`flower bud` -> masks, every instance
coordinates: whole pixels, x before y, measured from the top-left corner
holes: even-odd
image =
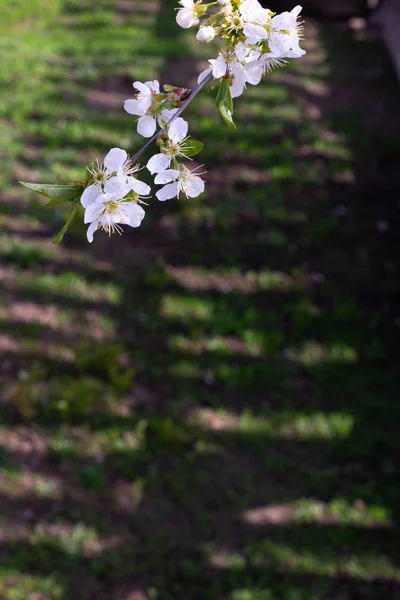
[[[187,88],[169,86],[170,90],[172,87],[172,89],[168,94],[166,99],[166,103],[168,107],[172,106],[174,108],[181,106],[184,101],[189,97],[191,90]]]
[[[231,0],[217,0],[218,2],[221,6],[225,6],[229,4]]]
[[[212,41],[215,37],[216,33],[215,29],[211,26],[206,26],[200,28],[196,36],[197,40],[204,43],[208,43]]]

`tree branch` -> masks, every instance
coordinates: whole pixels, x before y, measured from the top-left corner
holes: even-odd
[[[200,91],[212,80],[213,76],[211,71],[203,80],[192,89],[188,98],[184,102],[175,114],[166,125],[169,125],[179,117],[186,109]],[[161,132],[162,131],[157,131],[154,135],[131,159],[132,164],[135,164],[137,160],[157,139]]]

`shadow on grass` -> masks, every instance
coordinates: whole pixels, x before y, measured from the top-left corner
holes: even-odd
[[[40,243],[32,260],[32,248],[4,249],[3,260],[32,279],[1,291],[15,301],[28,297],[44,309],[51,302],[77,312],[75,327],[81,327],[80,312],[96,310],[113,318],[116,337],[126,348],[107,351],[109,344],[62,331],[58,337],[41,323],[9,323],[4,330],[11,340],[22,342],[4,372],[22,378],[22,404],[35,410],[27,417],[6,405],[0,439],[4,454],[0,494],[4,528],[0,550],[0,593],[39,594],[51,599],[137,598],[254,600],[389,599],[399,594],[397,438],[397,276],[395,234],[398,209],[395,193],[398,146],[390,130],[395,92],[391,80],[383,90],[372,70],[389,71],[377,43],[352,39],[348,32],[309,27],[311,64],[271,77],[265,87],[248,90],[248,102],[237,106],[244,128],[235,134],[218,129],[208,101],[194,114],[195,135],[208,140],[209,192],[205,201],[154,206],[142,232],[127,233],[118,241],[99,240],[93,252],[112,267],[111,288],[102,300],[94,293],[104,276],[95,263],[78,265],[80,297],[69,280],[40,279],[40,269],[64,271],[63,256],[50,256]],[[105,126],[104,144],[124,133],[124,122],[111,114],[108,119],[88,109],[86,135],[65,128],[66,143],[82,150],[98,141],[98,127]],[[107,80],[118,56],[116,51],[101,71],[95,35],[109,31],[103,16],[87,40],[87,61]],[[157,41],[176,36],[166,47],[185,45],[186,35],[169,26],[162,10],[152,23]],[[69,360],[48,355],[36,339],[69,347]],[[67,4],[84,36],[88,4]],[[188,63],[172,50],[174,72],[186,69]],[[41,139],[57,148],[57,132],[48,129]],[[124,68],[115,76],[124,90],[129,72]],[[64,248],[79,255],[79,243],[67,240]],[[45,158],[39,154],[28,166],[40,169]],[[41,589],[41,580],[54,579],[54,589]],[[21,587],[6,583],[19,572]],[[78,82],[77,98],[86,91]],[[32,376],[32,359],[39,366]]]

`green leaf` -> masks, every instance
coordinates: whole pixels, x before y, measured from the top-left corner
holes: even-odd
[[[210,83],[208,85],[208,89],[209,91],[213,91],[220,87],[220,80],[216,79],[212,79]]]
[[[78,185],[65,185],[43,184],[35,184],[24,182],[19,182],[25,187],[50,199],[50,201],[46,206],[52,206],[78,202],[83,192],[83,187]]]
[[[68,199],[64,200],[63,200],[59,198],[52,198],[49,202],[45,204],[45,207],[49,207],[61,205],[70,204],[75,204],[78,200],[80,196],[79,197],[72,201]]]
[[[225,105],[220,107],[220,113],[225,122],[233,129],[237,129],[235,124],[232,117],[232,113]]]
[[[179,145],[181,146],[182,151],[186,157],[191,157],[195,156],[199,153],[200,153],[204,146],[202,142],[190,139],[189,139]]]
[[[216,99],[216,104],[218,108],[222,105],[227,105],[233,112],[233,99],[232,101],[228,80],[224,78],[220,80],[219,85],[218,91]]]
[[[59,244],[62,240],[69,227],[75,216],[79,208],[77,204],[71,211],[63,227],[59,233],[55,236],[54,235],[53,240],[52,239],[53,244]]]
[[[233,101],[231,95],[229,84],[227,79],[222,79],[218,92],[216,100],[216,105],[220,112],[223,119],[231,128],[236,129],[236,126],[233,120]]]

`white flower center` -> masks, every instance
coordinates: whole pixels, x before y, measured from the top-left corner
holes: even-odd
[[[114,216],[116,216],[120,206],[119,202],[115,200],[110,200],[112,201],[107,202],[104,209],[103,214],[108,213],[109,213]]]
[[[107,177],[104,171],[100,171],[95,174],[93,178],[94,182],[94,183],[99,184],[101,185],[105,183],[107,179]]]
[[[244,28],[243,27],[243,21],[239,14],[235,14],[231,15],[227,15],[226,18],[228,25],[228,31],[239,31]]]

